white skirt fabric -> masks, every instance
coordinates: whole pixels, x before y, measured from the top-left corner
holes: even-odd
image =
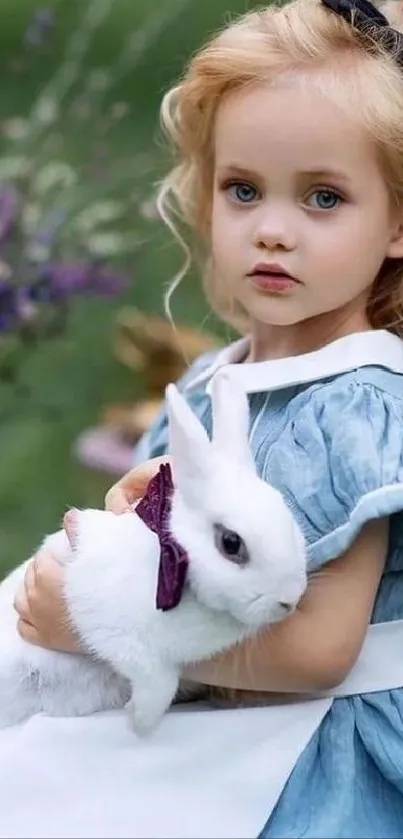
[[[139,738],[130,729],[124,712],[106,712],[83,718],[53,718],[37,715],[25,723],[0,732],[0,839],[117,839],[147,839],[246,838],[258,836],[275,804],[297,760],[332,704],[332,697],[274,705],[268,707],[216,710],[203,703],[175,706],[164,718],[157,730],[145,738]]]
[[[53,718],[38,714],[25,723],[0,731],[0,839],[176,839],[251,839],[258,836],[272,811],[297,761],[333,703],[339,697],[403,687],[403,620],[370,626],[357,662],[343,683],[325,695],[310,699],[281,696],[266,707],[217,710],[205,703],[197,702],[174,706],[151,735],[140,739],[130,730],[125,711],[101,713],[81,718]]]

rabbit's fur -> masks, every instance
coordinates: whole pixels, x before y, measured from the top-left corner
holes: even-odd
[[[165,612],[155,607],[159,554],[158,538],[134,511],[118,516],[106,511],[91,510],[75,511],[73,549],[63,529],[44,540],[66,567],[65,595],[71,620],[90,654],[67,654],[42,649],[22,641],[17,631],[13,600],[24,576],[25,564],[10,574],[0,586],[0,726],[10,725],[41,711],[50,715],[80,715],[127,705],[133,727],[139,734],[155,726],[176,695],[183,666],[221,652],[271,622],[283,619],[295,606],[306,588],[306,558],[303,537],[280,493],[258,477],[248,443],[248,399],[224,374],[218,374],[212,384],[213,436],[211,443],[204,429],[174,385],[167,387],[167,405],[175,484],[169,526],[177,542],[189,553],[188,578],[179,605]],[[218,548],[214,528],[217,523],[241,535],[249,560],[242,565],[232,561]]]

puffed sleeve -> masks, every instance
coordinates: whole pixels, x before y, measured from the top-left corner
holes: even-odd
[[[142,463],[151,458],[166,454],[168,442],[167,415],[165,405],[163,404],[152,425],[148,431],[144,433],[134,448],[132,462],[134,466]],[[183,393],[192,380],[211,365],[218,351],[213,350],[203,354],[192,363],[186,371],[176,383],[179,390]]]
[[[268,451],[264,460],[263,477],[279,488],[302,529],[308,545],[309,568],[313,569],[345,553],[367,521],[401,512],[403,508],[403,397],[389,394],[371,384],[352,381],[347,386],[333,382],[316,390],[288,423],[277,440]]]

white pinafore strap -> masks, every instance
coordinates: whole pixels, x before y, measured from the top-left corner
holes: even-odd
[[[360,654],[354,666],[344,681],[336,687],[318,695],[337,698],[394,689],[403,688],[403,620],[398,620],[370,625]]]

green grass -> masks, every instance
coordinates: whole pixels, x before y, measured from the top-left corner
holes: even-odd
[[[122,298],[110,301],[90,300],[74,304],[68,334],[34,353],[24,362],[23,379],[30,389],[29,399],[18,400],[10,388],[0,384],[0,575],[25,558],[45,533],[57,528],[67,505],[100,506],[111,479],[84,469],[72,458],[71,447],[80,430],[98,422],[101,407],[107,402],[128,399],[141,392],[143,383],[116,361],[112,353],[114,314],[123,304],[132,303],[148,311],[161,312],[163,286],[178,267],[180,256],[166,233],[158,226],[136,219],[135,226],[146,241],[129,266],[134,282]],[[110,140],[117,160],[152,151],[152,165],[144,176],[140,163],[137,177],[139,194],[148,194],[161,167],[160,151],[157,142],[158,106],[162,92],[175,80],[188,56],[227,16],[245,10],[245,0],[193,0],[141,58],[133,72],[124,78],[110,97],[132,103],[132,115],[118,126]],[[58,30],[39,63],[31,60],[27,76],[9,70],[20,51],[21,37],[37,4],[31,0],[1,0],[0,67],[3,82],[0,95],[0,119],[25,113],[58,64],[68,35],[88,0],[52,0],[58,11]],[[85,67],[109,65],[115,61],[125,35],[139,27],[145,18],[159,8],[162,0],[114,0],[113,12],[95,38]],[[201,324],[207,312],[196,279],[190,278],[176,298],[174,312],[176,319]],[[74,160],[82,160],[94,138],[65,119],[63,126],[65,152]]]

